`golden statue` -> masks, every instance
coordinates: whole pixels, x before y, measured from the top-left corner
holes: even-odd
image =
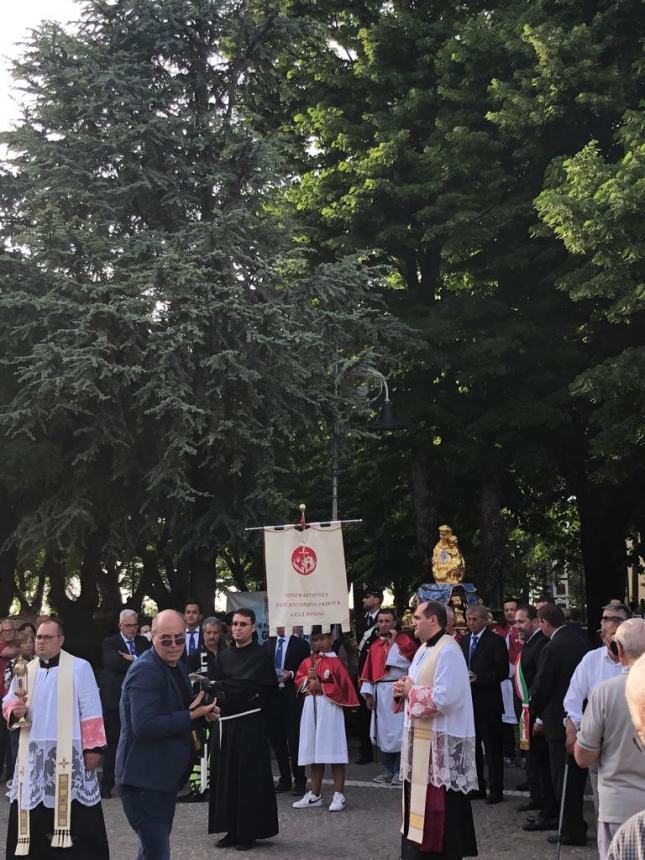
[[[453,594],[448,603],[453,609],[455,620],[454,626],[457,628],[466,629],[467,625],[466,621],[465,612],[467,608],[464,603],[463,599],[460,596]]]
[[[458,583],[462,581],[465,573],[465,561],[458,546],[458,539],[452,532],[451,526],[443,525],[439,527],[439,540],[434,548],[432,556],[432,566],[433,576],[436,583]]]

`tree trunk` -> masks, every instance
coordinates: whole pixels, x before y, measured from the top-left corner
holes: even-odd
[[[425,451],[418,451],[412,460],[411,469],[411,485],[416,525],[417,545],[417,550],[423,582],[432,582],[432,553],[434,544],[436,540],[437,516],[436,505],[436,487],[431,485],[429,457]]]
[[[9,494],[4,486],[0,483],[0,617],[4,617],[9,614],[11,604],[14,594],[14,573],[17,555],[17,548],[12,538],[13,533],[17,525],[17,518],[10,499]]]
[[[500,506],[498,485],[495,478],[491,477],[482,485],[480,493],[480,542],[478,562],[477,584],[483,598],[490,605],[501,607],[503,603],[503,581],[504,559],[501,551],[505,544]]]
[[[577,496],[580,519],[580,538],[585,577],[585,588],[588,630],[592,633],[597,629],[602,609],[611,599],[624,600],[627,592],[627,554],[625,541],[627,534],[626,518],[620,494],[605,486],[595,485],[588,482]]]
[[[207,548],[200,548],[191,553],[190,593],[199,600],[205,616],[213,615],[214,610],[215,592],[217,579],[216,564],[216,555]]]

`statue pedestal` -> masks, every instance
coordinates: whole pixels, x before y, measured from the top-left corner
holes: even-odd
[[[455,597],[459,597],[466,606],[477,604],[477,593],[474,584],[465,582],[460,583],[429,583],[421,585],[417,592],[417,596],[419,603],[432,600],[445,604],[449,602],[454,593]]]
[[[455,614],[455,630],[462,634],[467,632],[466,613],[469,607],[477,603],[477,594],[474,584],[463,582],[459,583],[428,583],[421,586],[417,592],[417,598],[420,603],[431,600],[444,604],[451,604]]]

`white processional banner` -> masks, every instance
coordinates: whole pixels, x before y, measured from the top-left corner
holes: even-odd
[[[341,522],[309,523],[306,529],[290,526],[264,529],[265,541],[265,556],[270,628],[273,635],[277,627],[284,626],[288,633],[294,625],[302,625],[306,634],[313,625],[341,624],[343,630],[349,630],[349,610],[342,528]]]

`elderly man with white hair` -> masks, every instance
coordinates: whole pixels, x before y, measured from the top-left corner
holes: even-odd
[[[619,675],[596,686],[591,692],[574,748],[574,754],[577,764],[584,769],[598,763],[598,795],[599,803],[597,837],[600,860],[607,860],[611,839],[624,821],[645,807],[645,758],[634,749],[634,732],[625,695],[630,669],[645,652],[645,620],[637,618],[624,621],[612,636],[622,669]]]
[[[115,783],[114,769],[116,752],[119,740],[120,730],[119,704],[123,682],[130,665],[151,646],[151,642],[145,637],[137,634],[138,618],[136,611],[124,608],[119,615],[119,632],[104,639],[102,645],[102,670],[100,686],[107,745],[104,757],[101,787],[101,796],[105,799],[110,797]]]
[[[634,664],[631,668],[626,682],[626,699],[635,732],[633,740],[636,748],[633,753],[644,759],[645,755],[645,653]],[[607,860],[643,860],[645,856],[645,809],[634,815],[621,825],[611,842],[607,856]]]

